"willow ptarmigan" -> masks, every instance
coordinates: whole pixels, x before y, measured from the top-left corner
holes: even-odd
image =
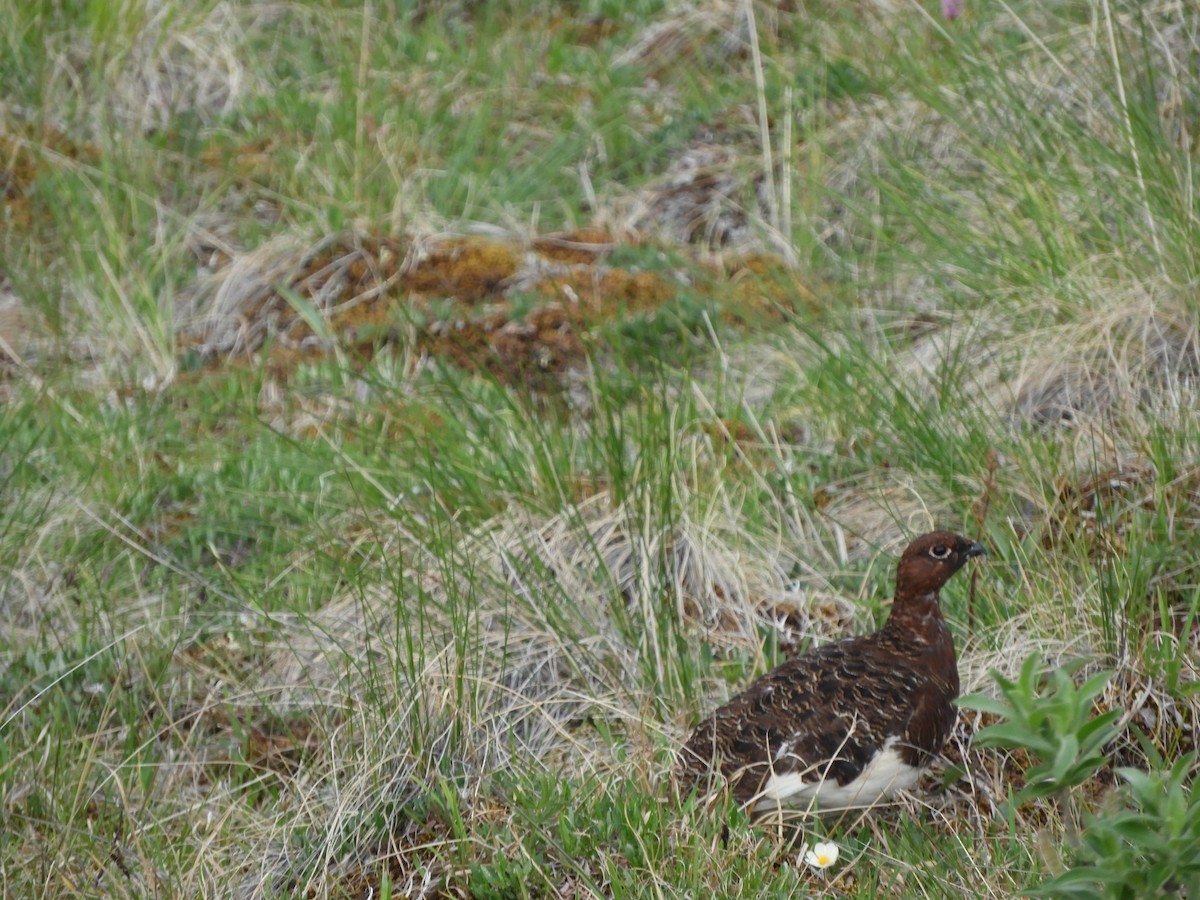
[[[909,544],[898,563],[893,604],[885,625],[879,631],[826,644],[782,663],[702,721],[685,745],[676,764],[676,779],[684,797],[696,786],[705,794],[725,783],[736,799],[757,813],[779,810],[826,812],[865,807],[914,786],[924,765],[941,750],[953,727],[959,679],[953,642],[939,606],[939,589],[971,558],[986,552],[980,544],[950,532],[939,531],[922,535]]]

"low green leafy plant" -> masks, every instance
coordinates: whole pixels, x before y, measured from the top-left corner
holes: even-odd
[[[1093,775],[1106,761],[1102,749],[1116,737],[1120,710],[1112,710],[1096,717],[1092,716],[1093,703],[1113,673],[1106,671],[1093,675],[1077,685],[1072,677],[1083,661],[1076,661],[1046,672],[1039,654],[1033,653],[1025,660],[1015,681],[993,671],[1002,696],[998,698],[977,694],[965,696],[958,701],[961,706],[1001,716],[1003,721],[982,729],[973,737],[976,746],[1023,749],[1038,761],[1027,770],[1025,786],[1013,797],[1013,804],[1056,794],[1081,784]]]
[[[1110,800],[1100,812],[1086,815],[1071,867],[1029,892],[1033,896],[1138,898],[1174,894],[1191,897],[1200,896],[1200,801],[1193,799],[1192,790],[1197,757],[1194,751],[1179,758],[1169,769],[1157,765],[1149,771],[1124,767],[1116,770],[1124,784],[1110,795]]]
[[[1124,784],[1110,793],[1100,811],[1084,810],[1066,853],[1070,866],[1027,892],[1032,896],[1139,898],[1174,892],[1200,897],[1200,802],[1191,799],[1197,753],[1184,754],[1170,767],[1147,741],[1142,742],[1151,764],[1148,771],[1125,766],[1114,771]],[[1015,681],[993,672],[1002,697],[970,695],[959,700],[962,706],[1000,716],[1003,720],[977,732],[976,745],[1026,750],[1036,761],[1026,772],[1026,784],[1012,797],[1012,809],[1027,800],[1062,794],[1089,779],[1106,761],[1104,749],[1118,734],[1119,709],[1092,716],[1093,703],[1113,673],[1105,671],[1091,676],[1077,685],[1072,676],[1082,664],[1078,661],[1047,672],[1038,653],[1026,659]]]

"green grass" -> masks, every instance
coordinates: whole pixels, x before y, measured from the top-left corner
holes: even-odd
[[[6,163],[0,237],[0,738],[0,892],[7,896],[477,896],[1018,895],[1084,856],[1071,822],[1133,800],[1105,796],[1119,766],[1147,769],[1139,810],[1175,809],[1195,773],[1171,768],[1194,747],[1200,446],[1194,64],[1200,21],[1189,7],[1159,3],[970,4],[963,19],[942,22],[934,5],[753,4],[758,51],[745,41],[744,5],[584,2],[195,4],[1,3],[0,155]],[[969,743],[980,722],[966,714],[941,767],[907,805],[781,837],[740,813],[667,802],[672,753],[701,714],[796,648],[882,622],[896,554],[907,538],[937,524],[986,540],[989,561],[945,590],[966,691],[995,691],[988,668],[1014,676],[1029,653],[1116,671],[1095,704],[1125,717],[1100,771],[1068,796],[1006,808],[1029,760]],[[604,228],[617,246],[578,277],[555,269],[555,303],[580,302],[580,357],[565,374],[521,365],[458,365],[428,340],[434,322],[464,329],[503,309],[515,334],[538,327],[545,281],[478,298],[394,293],[369,354],[292,275],[306,250],[396,236],[407,253],[435,234],[479,235],[520,255],[541,234]],[[247,355],[199,338],[188,317],[222,305],[224,338],[270,314],[303,319],[322,340],[298,348],[282,324]],[[835,839],[842,857],[825,873],[802,864],[801,840]],[[1115,826],[1093,850],[1115,884],[1124,846]],[[622,290],[587,292],[609,271],[626,275]]]

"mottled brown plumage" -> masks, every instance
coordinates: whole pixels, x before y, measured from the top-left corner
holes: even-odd
[[[684,796],[696,786],[705,792],[727,783],[735,798],[758,812],[781,808],[830,810],[868,806],[914,784],[921,768],[942,749],[956,718],[952,702],[960,690],[954,646],[939,605],[939,588],[972,557],[985,553],[981,545],[949,531],[925,533],[910,543],[898,563],[893,605],[886,624],[877,632],[829,643],[780,664],[699,724],[679,755],[676,780]]]

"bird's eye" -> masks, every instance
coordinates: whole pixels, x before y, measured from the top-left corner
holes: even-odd
[[[936,559],[943,560],[949,557],[951,553],[951,549],[945,545],[939,544],[930,549],[930,555]]]

